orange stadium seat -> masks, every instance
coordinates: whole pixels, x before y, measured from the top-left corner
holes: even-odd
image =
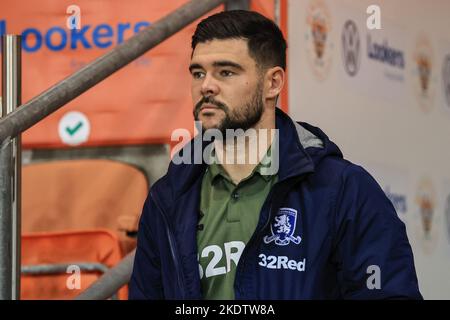
[[[21,299],[72,299],[84,290],[110,268],[117,264],[122,257],[118,236],[108,230],[98,230],[94,231],[75,231],[56,233],[42,233],[22,235],[22,256]],[[125,287],[119,290],[116,298],[127,299],[127,288]]]
[[[62,265],[77,262],[102,264],[109,268],[119,261],[122,257],[135,248],[136,239],[130,236],[136,234],[139,217],[148,191],[148,182],[143,172],[132,166],[119,162],[107,160],[65,160],[25,165],[22,170],[22,233],[23,237],[22,254],[22,265],[27,271],[23,275],[23,298],[67,299],[77,295],[82,290],[68,290],[61,287],[69,275],[65,273],[57,274]],[[102,272],[87,272],[83,271],[83,289],[95,280]],[[26,269],[33,266],[34,273],[42,267],[47,268],[50,262],[54,274],[30,275]],[[98,252],[108,252],[113,256],[102,255]],[[110,235],[106,242],[105,231]],[[46,278],[54,280],[46,282]],[[36,242],[30,245],[30,241]],[[124,297],[123,293],[118,297]]]

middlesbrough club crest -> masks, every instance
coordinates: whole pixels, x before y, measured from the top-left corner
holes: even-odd
[[[276,245],[284,246],[290,244],[290,241],[298,245],[301,241],[301,237],[293,235],[296,227],[297,217],[297,210],[290,208],[280,208],[274,220],[271,225],[271,236],[265,236],[263,240],[267,245],[273,241],[274,241]]]

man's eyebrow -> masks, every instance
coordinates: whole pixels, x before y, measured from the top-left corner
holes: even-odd
[[[221,61],[217,61],[213,62],[213,67],[232,67],[242,71],[245,69],[239,64],[231,61],[225,60],[219,60]],[[194,63],[189,66],[189,70],[191,73],[193,69],[204,69],[203,66],[197,63]]]
[[[200,64],[196,63],[192,63],[194,64],[190,64],[189,69],[189,70],[191,73],[193,69],[203,69],[203,68]]]
[[[217,61],[213,63],[213,66],[216,67],[232,67],[240,70],[242,71],[245,69],[239,64],[231,61],[225,60],[221,60],[223,61]]]

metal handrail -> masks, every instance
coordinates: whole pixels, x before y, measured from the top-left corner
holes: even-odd
[[[239,9],[233,4],[238,3],[242,6],[248,7],[248,1],[238,0],[192,0],[161,19],[76,72],[20,106],[19,108],[0,119],[0,145],[31,127],[106,78],[122,68],[203,15],[222,4],[226,4],[226,8]],[[75,299],[105,299],[111,297],[116,290],[128,282],[130,278],[134,257],[134,251],[128,255],[116,266],[109,270],[98,280]]]
[[[107,299],[114,292],[124,285],[128,283],[131,277],[135,254],[135,250],[131,251],[119,264],[112,268],[83,292],[74,299],[79,300],[100,300]],[[235,10],[237,9],[246,10],[250,9],[249,0],[226,0],[224,1],[216,1],[216,6],[224,2],[225,6],[225,10]],[[199,17],[208,11],[207,11],[198,16]]]
[[[126,41],[84,67],[70,76],[56,84],[5,116],[0,121],[0,146],[4,142],[9,144],[9,140],[34,125],[115,72],[145,53],[192,22],[226,1],[226,0],[192,0],[164,17]],[[9,268],[0,268],[0,276],[5,279],[4,283],[11,283],[10,275]],[[117,283],[116,279],[111,279],[109,286],[100,286],[103,291],[108,291],[111,284],[118,287],[114,287],[113,292],[125,283]],[[105,297],[101,291],[91,298],[104,299],[109,298],[113,293]],[[9,221],[0,225],[9,228]],[[4,261],[9,263],[10,258],[5,256]],[[8,292],[3,298],[11,297]],[[8,163],[9,159],[4,159],[3,163]],[[131,274],[129,265],[126,271]],[[6,152],[1,153],[6,157]]]
[[[78,267],[80,271],[87,272],[100,272],[104,275],[110,269],[105,265],[101,263],[85,262],[73,262],[71,263],[43,264],[31,265],[23,265],[21,268],[21,274],[31,276],[49,275],[56,274],[62,274],[67,273],[68,268],[74,265]],[[115,292],[109,297],[113,300],[118,300],[117,292]]]
[[[16,110],[0,120],[0,143],[8,138],[14,137],[37,123],[115,72],[145,53],[189,24],[226,1],[226,0],[192,0],[143,30],[126,41],[87,65],[73,74],[22,105]]]
[[[113,295],[116,291],[124,285],[128,283],[130,279],[134,261],[135,253],[135,249],[123,259],[115,266],[107,271],[89,287],[75,298],[75,300],[102,300],[107,299]]]
[[[6,139],[0,142],[0,299],[11,299],[16,300],[20,298],[20,269],[21,213],[21,134],[12,139]],[[0,117],[3,117],[12,112],[21,104],[21,36],[13,35],[5,35],[1,36],[2,66],[2,102],[0,108]]]
[[[74,265],[80,268],[80,271],[84,271],[91,272],[99,271],[105,274],[109,269],[107,266],[101,263],[83,262],[72,262],[70,263],[44,264],[28,265],[21,265],[21,274],[26,275],[35,275],[33,276],[52,274],[61,274],[66,273],[69,267]]]

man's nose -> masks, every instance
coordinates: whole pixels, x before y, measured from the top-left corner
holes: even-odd
[[[203,96],[213,95],[214,96],[218,94],[219,92],[219,87],[215,81],[214,78],[207,74],[204,79],[201,86],[201,92]]]

